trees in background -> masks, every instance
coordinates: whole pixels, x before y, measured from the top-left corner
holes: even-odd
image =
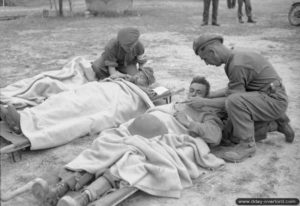
[[[85,0],[87,8],[88,11],[95,15],[103,13],[103,14],[116,13],[122,14],[127,11],[131,11],[133,7],[133,0]]]

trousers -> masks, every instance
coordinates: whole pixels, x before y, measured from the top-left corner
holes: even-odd
[[[211,1],[212,1],[212,23],[217,23],[218,8],[219,0],[207,0],[202,1],[204,2],[203,17],[203,23],[208,23],[209,16],[209,12]]]
[[[231,121],[233,128],[233,136],[239,139],[246,140],[252,137],[255,137],[255,122],[270,122],[275,120],[281,117],[285,112],[287,108],[288,104],[287,97],[284,88],[278,88],[275,93],[269,94],[262,92],[247,92],[231,94],[226,100],[225,105],[228,115],[229,121]]]
[[[243,12],[242,11],[243,4],[245,4],[245,9],[246,15],[248,18],[252,18],[252,10],[251,1],[249,0],[238,0],[238,17],[240,20],[243,16]]]

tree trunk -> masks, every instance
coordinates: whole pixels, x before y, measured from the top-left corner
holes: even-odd
[[[15,3],[9,0],[0,0],[0,6],[15,6]]]
[[[59,16],[63,16],[63,0],[59,0]]]
[[[85,0],[86,2],[87,10],[94,14],[103,13],[125,13],[123,12],[128,11],[132,10],[133,6],[133,0]]]

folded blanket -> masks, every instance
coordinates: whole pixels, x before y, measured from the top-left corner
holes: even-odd
[[[217,168],[224,165],[224,161],[211,154],[207,144],[200,138],[194,138],[188,135],[188,130],[179,123],[172,115],[172,104],[148,110],[148,112],[160,119],[168,128],[170,134],[149,139],[135,135],[133,137],[127,129],[133,120],[132,119],[116,128],[105,130],[94,141],[91,147],[86,149],[65,167],[75,171],[83,170],[100,176],[108,167],[112,173],[126,181],[130,184],[150,194],[159,196],[172,197],[179,197],[181,189],[192,185],[191,179],[199,177],[204,168]],[[216,135],[221,131],[216,131]]]
[[[11,103],[17,108],[22,108],[28,106],[34,106],[39,104],[49,97],[55,94],[72,89],[74,89],[92,80],[91,75],[92,77],[91,63],[83,57],[76,57],[64,66],[61,70],[47,71],[30,78],[24,79],[0,89],[0,103],[5,104]]]
[[[149,108],[154,106],[148,96],[137,86],[129,82],[120,79],[119,81],[91,82],[87,83],[76,89],[60,93],[49,97],[46,101],[41,104],[31,108],[27,108],[20,112],[21,118],[21,128],[23,133],[30,141],[32,150],[49,148],[61,145],[70,142],[76,138],[91,134],[95,134],[105,129],[115,127],[122,123],[143,113]]]
[[[204,168],[218,168],[225,164],[223,160],[216,157],[212,154],[204,141],[198,138],[193,138],[187,135],[170,134],[149,139],[137,135],[131,136],[126,132],[126,128],[122,128],[118,130],[110,130],[95,141],[92,147],[84,151],[75,159],[65,167],[74,171],[83,170],[100,175],[106,168],[110,168],[112,174],[126,181],[131,185],[138,188],[143,191],[152,195],[167,197],[180,197],[181,190],[192,185],[192,178],[198,178],[202,173]],[[129,135],[124,137],[120,135]],[[120,132],[117,135],[116,131]]]

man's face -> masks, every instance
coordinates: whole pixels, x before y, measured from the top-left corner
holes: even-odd
[[[188,94],[187,96],[188,98],[195,97],[205,97],[207,87],[206,89],[206,85],[197,83],[192,83],[189,88]]]
[[[208,65],[212,65],[219,66],[222,64],[221,59],[220,59],[218,54],[214,51],[208,48],[205,48],[204,50],[198,53],[199,57]]]
[[[149,86],[148,79],[146,75],[145,76],[144,72],[140,71],[134,75],[134,79],[135,77],[134,81],[136,85],[141,86],[145,86],[143,87]]]
[[[136,41],[135,43],[127,45],[122,45],[122,47],[126,53],[128,53],[132,51],[133,51],[134,47],[136,46],[138,42]]]

